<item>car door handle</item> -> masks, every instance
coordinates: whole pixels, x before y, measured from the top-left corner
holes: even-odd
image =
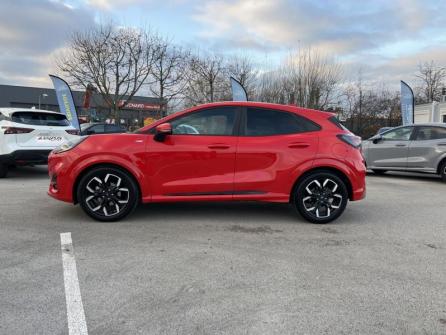
[[[209,150],[210,149],[219,150],[229,149],[230,147],[230,145],[226,144],[222,144],[218,143],[216,144],[212,144],[208,145]]]
[[[439,143],[436,145],[441,146],[446,146],[446,143]]]
[[[290,148],[298,148],[296,149],[302,148],[306,148],[310,146],[310,144],[309,143],[301,142],[294,142],[296,143],[291,143],[287,146]]]
[[[399,147],[405,147],[408,145],[404,144],[397,144],[394,146]]]

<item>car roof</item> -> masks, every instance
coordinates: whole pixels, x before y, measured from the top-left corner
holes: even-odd
[[[429,123],[422,123],[412,124],[415,126],[433,126],[442,127],[446,127],[446,123],[437,123],[431,122]]]
[[[203,109],[217,107],[232,106],[249,107],[253,107],[269,109],[275,109],[283,111],[287,111],[296,113],[297,112],[308,115],[308,117],[322,118],[325,119],[336,115],[335,113],[322,111],[318,110],[305,108],[294,105],[288,105],[272,103],[263,102],[243,101],[225,101],[221,102],[215,102],[202,104],[191,107],[166,116],[159,120],[149,125],[143,127],[138,130],[144,132],[155,127],[160,124],[164,122],[168,122],[172,119],[176,118],[185,114]]]
[[[19,108],[1,107],[0,110],[0,112],[4,114],[5,115],[9,116],[14,113],[17,112],[37,112],[41,113],[58,114],[62,114],[58,112],[57,112],[39,109],[25,108]]]
[[[290,105],[265,102],[245,101],[223,101],[221,102],[216,102],[201,104],[187,109],[187,111],[209,107],[228,106],[239,106],[248,107],[269,108],[273,109],[286,110],[303,111],[310,112],[323,113],[327,115],[329,114],[335,115],[334,113],[301,107],[294,105],[288,104]]]

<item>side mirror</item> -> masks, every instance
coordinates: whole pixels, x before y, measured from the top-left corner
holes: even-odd
[[[87,135],[91,135],[95,134],[95,131],[93,130],[87,130],[86,133]]]
[[[382,135],[377,135],[373,137],[372,140],[373,143],[376,144],[383,140],[383,139]]]
[[[172,133],[172,127],[170,123],[163,123],[157,126],[156,125],[155,131],[154,140],[159,142],[163,142],[165,139],[167,135],[171,135]]]

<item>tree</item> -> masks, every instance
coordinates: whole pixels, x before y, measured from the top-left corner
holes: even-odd
[[[157,56],[157,46],[155,37],[148,32],[127,28],[116,28],[111,24],[98,26],[87,31],[74,33],[70,41],[68,51],[60,56],[56,61],[59,69],[74,85],[86,88],[90,83],[97,89],[107,106],[112,109],[114,117],[118,117],[119,110],[125,106],[147,81]]]
[[[154,83],[150,87],[151,94],[158,98],[161,102],[163,106],[162,111],[162,116],[165,116],[170,102],[184,91],[187,64],[189,57],[189,52],[177,46],[171,44],[169,40],[161,38],[158,39],[157,56],[153,65],[151,77],[153,78]]]
[[[421,81],[420,94],[421,92],[421,99],[425,102],[439,101],[441,96],[441,89],[445,86],[446,72],[446,67],[437,66],[433,61],[429,62],[421,63],[418,66],[418,71],[415,76]]]
[[[297,105],[302,107],[318,109],[327,109],[333,102],[336,97],[336,90],[340,80],[341,68],[339,64],[327,57],[322,56],[318,51],[310,48],[297,52],[293,52],[281,65],[278,69],[264,74],[260,80],[259,99],[263,101],[291,104]]]
[[[197,54],[190,56],[186,73],[187,84],[184,90],[185,105],[188,106],[217,101],[221,100],[228,91],[229,80],[225,77],[226,69],[224,65],[224,60],[221,56],[214,54],[208,54],[204,55]]]

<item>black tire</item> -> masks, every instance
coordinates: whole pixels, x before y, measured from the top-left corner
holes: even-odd
[[[446,182],[446,161],[444,161],[440,166],[439,170],[439,174],[443,182]]]
[[[118,168],[112,167],[99,167],[91,170],[82,177],[78,185],[77,192],[77,199],[85,213],[94,219],[100,221],[118,221],[133,212],[139,203],[140,198],[138,185],[129,173]]]
[[[387,171],[388,170],[373,169],[371,170],[375,173],[374,174],[378,175],[382,175],[386,173]]]
[[[5,164],[0,164],[0,178],[6,178],[6,177],[8,173],[8,166]]]
[[[293,197],[293,204],[301,216],[308,221],[312,223],[323,224],[331,222],[338,218],[344,211],[348,201],[348,192],[347,187],[343,180],[334,173],[327,171],[316,171],[304,177],[299,183],[295,189]]]

